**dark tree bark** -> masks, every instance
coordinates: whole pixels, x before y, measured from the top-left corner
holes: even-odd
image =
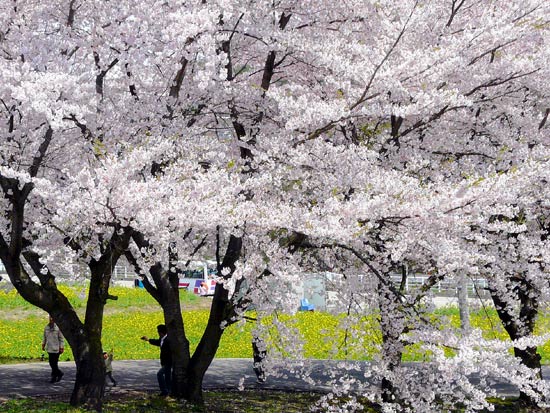
[[[74,330],[77,324],[69,324],[69,334],[77,347],[73,352],[77,368],[75,385],[70,401],[72,405],[88,405],[96,410],[100,410],[104,396],[105,384],[105,368],[103,359],[101,338],[102,334],[104,308],[108,299],[117,299],[108,293],[113,268],[123,251],[127,248],[130,238],[129,230],[124,231],[123,235],[119,236],[115,230],[108,247],[99,260],[92,260],[89,264],[91,275],[84,325],[84,335]]]
[[[152,284],[146,276],[142,277],[144,287],[154,299],[158,302],[162,309],[164,318],[171,344],[172,356],[172,380],[172,394],[174,397],[183,398],[185,394],[185,390],[187,383],[187,370],[190,358],[190,353],[189,342],[186,336],[184,322],[182,317],[178,284],[179,280],[179,271],[169,271],[165,270],[159,261],[147,269],[153,281]],[[143,251],[148,250],[153,248],[148,240],[140,232],[135,231],[132,238],[137,246]],[[144,272],[133,255],[127,250],[126,255],[128,260],[134,267],[137,274],[143,274]]]
[[[209,319],[201,340],[191,357],[189,343],[185,331],[185,324],[182,316],[179,298],[178,271],[164,271],[162,264],[157,262],[147,271],[153,280],[152,284],[145,275],[143,278],[144,286],[162,307],[165,321],[171,342],[173,369],[172,396],[185,399],[196,404],[203,404],[203,398],[202,387],[204,376],[215,355],[224,331],[222,325],[229,325],[235,321],[235,304],[229,299],[227,290],[219,283],[216,287],[212,302]],[[242,245],[242,239],[231,235],[224,258],[217,271],[221,274],[221,268],[229,268],[230,272],[225,277],[230,278],[235,270],[235,264],[240,256]],[[148,249],[152,248],[149,242],[143,235],[136,231],[133,235],[133,239],[138,247]],[[142,273],[138,263],[131,253],[127,252],[127,257],[138,273]],[[175,267],[170,264],[171,270]]]
[[[26,207],[29,202],[29,197],[34,187],[33,182],[20,182],[15,178],[5,177],[0,174],[0,187],[9,205],[4,212],[9,224],[7,233],[0,233],[0,256],[11,282],[24,299],[47,312],[53,317],[72,349],[77,369],[76,381],[70,401],[75,406],[83,405],[98,411],[101,410],[104,391],[104,365],[101,348],[101,337],[104,306],[108,298],[115,298],[107,294],[113,268],[121,254],[127,247],[130,237],[130,230],[114,227],[110,239],[104,239],[100,259],[90,259],[89,264],[91,277],[88,301],[84,324],[79,318],[69,301],[58,288],[54,276],[47,267],[40,262],[40,255],[33,250],[33,240],[23,238],[28,224],[25,218]],[[36,177],[45,163],[49,148],[54,136],[52,128],[47,125],[42,141],[27,170],[31,177]],[[66,243],[73,248],[80,248],[74,240],[70,239]],[[32,280],[27,268],[38,278],[38,283]]]
[[[387,288],[383,283],[379,282],[378,287],[380,318],[380,324],[382,335],[382,360],[392,375],[401,365],[404,345],[400,337],[405,330],[405,317],[403,313],[398,310],[401,303],[398,296]],[[398,392],[391,379],[386,376],[382,378],[381,384],[382,400],[387,403],[396,403],[398,396]]]
[[[172,395],[183,398],[197,404],[203,404],[202,386],[204,375],[216,354],[225,326],[235,322],[235,309],[238,304],[229,299],[227,290],[220,284],[216,286],[213,298],[208,322],[200,342],[192,356],[191,355],[180,308],[178,282],[178,271],[173,271],[176,265],[169,265],[169,271],[164,270],[161,263],[157,263],[147,270],[154,283],[148,282],[147,277],[143,278],[144,286],[163,308],[165,321],[172,344],[173,372]],[[220,255],[219,246],[216,254],[218,261],[218,275],[222,274],[222,269],[227,267],[230,271],[224,276],[229,279],[235,271],[235,265],[240,256],[242,248],[242,238],[231,235],[223,260],[218,259]],[[270,51],[267,56],[262,77],[262,87],[265,91],[269,89],[276,67],[284,61],[284,57],[276,63],[276,51]],[[231,108],[232,123],[238,140],[243,140],[246,136],[245,126],[240,120],[236,108]],[[234,74],[231,57],[231,35],[229,40],[223,42],[221,50],[227,54],[228,60],[226,67],[228,80],[234,80]],[[136,232],[133,238],[138,248],[153,248],[144,236]],[[241,147],[241,157],[248,166],[254,157],[250,148]],[[291,16],[282,12],[278,25],[281,30],[285,28]],[[137,273],[143,273],[135,258],[128,252],[127,257],[134,265]],[[247,145],[254,146],[256,139],[253,135],[246,141]],[[251,122],[259,122],[264,115],[260,111]],[[250,198],[253,194],[245,194]],[[175,85],[180,84],[176,80]]]
[[[69,301],[57,287],[55,278],[48,268],[40,263],[40,255],[32,251],[32,241],[22,239],[26,224],[24,218],[27,199],[32,189],[32,184],[26,184],[20,189],[17,181],[0,177],[0,182],[5,195],[9,194],[11,208],[9,212],[11,228],[9,241],[0,233],[0,256],[11,282],[25,300],[49,313],[55,320],[72,349],[77,371],[75,385],[69,402],[75,406],[83,405],[98,411],[101,410],[104,392],[104,365],[101,349],[101,336],[104,304],[109,297],[108,290],[112,268],[123,250],[129,242],[129,234],[117,235],[118,228],[115,229],[100,259],[90,261],[91,278],[88,301],[84,323],[82,323]],[[39,279],[38,283],[32,280],[25,267],[24,262]]]
[[[522,277],[518,277],[511,280],[512,284],[515,285],[514,291],[518,298],[517,302],[509,302],[509,299],[501,294],[495,289],[490,289],[491,296],[499,317],[503,325],[511,340],[517,340],[521,338],[530,336],[534,333],[535,322],[538,315],[540,293],[536,287]],[[529,347],[522,349],[514,347],[514,355],[520,359],[522,364],[535,371],[536,376],[542,380],[541,356],[539,355],[536,347]],[[522,391],[521,390],[519,398],[520,403],[529,407],[536,407],[538,404],[534,398]],[[517,307],[517,314],[514,314],[514,307]]]
[[[196,403],[202,403],[202,384],[204,375],[214,358],[224,331],[222,327],[222,323],[232,324],[235,320],[233,318],[235,315],[235,306],[229,299],[227,290],[219,283],[216,287],[212,303],[208,322],[204,333],[192,357],[188,370],[188,385],[186,390],[185,398]],[[235,270],[235,265],[240,257],[242,248],[242,238],[231,235],[223,261],[217,268],[218,274],[222,274],[222,268],[229,268],[231,272],[225,277],[230,278]]]
[[[99,260],[92,260],[89,265],[91,272],[89,291],[84,324],[79,318],[69,301],[57,287],[54,276],[39,262],[40,255],[28,250],[21,253],[26,262],[40,280],[40,284],[33,282],[26,271],[21,260],[3,253],[1,257],[12,283],[24,299],[42,309],[52,316],[71,347],[76,366],[76,379],[70,402],[72,406],[85,406],[97,411],[101,410],[103,401],[105,376],[101,339],[104,307],[108,298],[117,298],[107,294],[113,268],[121,252],[119,242],[127,245],[129,238],[128,233],[122,236],[116,235],[116,230],[110,244]],[[0,247],[5,252],[5,246],[1,238]]]

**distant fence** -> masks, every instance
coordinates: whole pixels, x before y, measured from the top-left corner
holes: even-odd
[[[466,283],[467,292],[469,297],[478,297],[487,298],[489,295],[487,288],[489,284],[485,278],[467,278]],[[456,279],[452,279],[448,280],[442,280],[435,284],[431,289],[432,294],[440,296],[456,296],[458,292],[458,287]],[[406,278],[405,285],[405,290],[407,293],[412,292],[421,288],[429,278],[429,276],[415,275],[410,275]],[[393,282],[398,285],[401,283],[401,278],[398,274],[391,277]]]
[[[469,297],[474,298],[479,297],[488,299],[489,295],[487,288],[489,284],[485,278],[467,278],[466,283],[467,293]],[[444,279],[434,285],[431,289],[431,293],[437,296],[454,297],[458,294],[458,288],[456,279]],[[425,283],[430,276],[411,274],[407,276],[405,283],[405,293],[411,293],[420,289]],[[131,267],[123,264],[121,265],[116,265],[113,270],[113,279],[124,281],[132,281],[136,278],[136,274]],[[6,280],[8,279],[5,268],[0,261],[0,275]],[[392,281],[398,286],[401,282],[401,276],[397,274],[392,276]],[[324,290],[324,285],[322,289]]]

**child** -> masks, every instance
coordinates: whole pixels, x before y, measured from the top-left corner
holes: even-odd
[[[113,387],[116,387],[116,382],[112,375],[113,367],[112,369],[113,351],[111,348],[111,350],[108,354],[105,350],[103,353],[105,364],[106,377],[109,377],[113,385]]]

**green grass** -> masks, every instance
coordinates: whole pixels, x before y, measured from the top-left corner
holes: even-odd
[[[127,359],[158,358],[158,350],[139,339],[143,335],[156,337],[156,325],[163,323],[163,317],[158,303],[143,289],[119,287],[112,287],[109,292],[119,298],[111,302],[109,300],[105,310],[103,336],[104,348],[115,348],[116,358]],[[0,333],[3,338],[0,342],[0,363],[21,361],[38,360],[42,354],[41,347],[43,330],[47,322],[47,315],[24,300],[13,288],[9,290],[0,290]],[[196,345],[206,323],[208,312],[204,311],[186,312],[186,327],[190,334],[191,341]],[[59,287],[78,311],[83,314],[87,295],[86,287],[60,285]],[[182,291],[181,296],[182,306],[193,306],[199,299],[194,295]],[[60,357],[62,361],[71,360],[72,354],[68,351]],[[229,344],[226,349],[232,349]]]
[[[123,309],[134,306],[158,305],[156,301],[142,288],[131,288],[114,286],[109,289],[110,294],[119,297],[114,301],[109,301],[107,308],[112,306]],[[0,310],[5,311],[17,309],[22,310],[35,309],[36,307],[24,300],[14,288],[6,286],[0,290]],[[75,285],[58,285],[59,290],[66,296],[71,304],[76,310],[85,307],[88,292],[87,286]],[[193,294],[187,293],[181,290],[181,298],[182,302],[196,302],[199,298]]]
[[[173,412],[184,413],[207,412],[230,413],[236,412],[245,413],[278,413],[282,412],[297,413],[309,411],[309,407],[319,399],[319,395],[312,393],[291,393],[272,391],[256,391],[233,392],[229,391],[204,391],[205,404],[204,409],[179,401],[169,398],[159,398],[146,393],[140,392],[121,397],[113,397],[107,396],[103,409],[104,413],[133,413],[140,412],[163,413]],[[0,403],[0,410],[4,413],[24,413],[28,412],[53,413],[84,413],[88,410],[73,408],[66,403],[53,400],[48,400],[44,398],[29,398],[31,399],[10,400],[4,403]]]
[[[280,315],[279,320],[298,331],[303,341],[303,349],[306,357],[323,359],[327,358],[369,360],[378,353],[381,343],[381,336],[376,315],[363,316],[352,319],[320,312],[300,312],[295,315]],[[110,292],[119,297],[117,301],[108,301],[104,317],[103,344],[105,349],[114,348],[116,359],[154,359],[158,357],[158,349],[140,340],[141,335],[156,336],[156,325],[163,323],[163,316],[159,306],[144,289],[113,287]],[[0,363],[38,360],[42,354],[41,349],[42,332],[47,321],[47,315],[24,301],[14,290],[0,291]],[[252,323],[239,323],[226,328],[217,354],[219,358],[251,357],[251,335]],[[192,309],[183,311],[185,328],[192,350],[197,346],[208,320],[208,309],[194,309],[206,306],[210,301],[182,292],[182,307]],[[471,323],[474,328],[481,328],[485,337],[506,340],[507,336],[494,311],[472,311]],[[460,323],[457,308],[444,308],[433,312],[433,321],[447,327],[458,328]],[[83,314],[87,290],[81,286],[59,286],[79,312]],[[425,361],[430,356],[416,345],[407,347],[404,356],[404,361]],[[549,331],[550,325],[550,311],[541,312],[537,325],[537,332]],[[550,341],[539,348],[543,363],[550,363]],[[276,347],[281,339],[273,328],[269,341]],[[71,360],[73,354],[67,350],[60,359],[64,361]],[[264,321],[269,324],[270,319]]]
[[[204,391],[204,398],[205,404],[203,408],[169,398],[165,399],[154,396],[149,393],[136,391],[123,394],[108,394],[105,399],[103,413],[136,413],[140,412],[163,413],[195,413],[199,412],[214,413],[298,413],[310,411],[325,411],[326,409],[311,410],[313,406],[317,406],[321,395],[316,393],[288,392],[259,390],[238,392],[229,391]],[[4,413],[85,413],[89,410],[72,407],[65,402],[43,396],[38,398],[17,399],[0,402],[0,410]],[[494,413],[536,413],[520,407],[514,400],[489,399],[494,405]],[[363,412],[368,413],[380,413],[380,409],[365,401]],[[335,405],[343,400],[335,397],[331,404]],[[459,408],[452,413],[460,413],[464,411]],[[486,409],[479,413],[489,413]]]

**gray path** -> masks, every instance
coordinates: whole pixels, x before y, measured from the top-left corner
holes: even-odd
[[[60,362],[59,366],[64,373],[63,379],[58,383],[50,384],[50,368],[47,362],[39,362],[37,363],[15,364],[0,365],[0,400],[9,398],[63,393],[70,394],[74,385],[75,375],[75,362]],[[215,359],[205,376],[204,388],[209,389],[217,388],[238,389],[241,382],[247,388],[272,388],[306,390],[312,390],[312,387],[298,380],[273,378],[264,384],[258,384],[252,366],[252,359]],[[117,392],[127,390],[147,390],[154,391],[158,390],[156,375],[159,365],[158,360],[126,360],[120,361],[114,360],[113,365],[113,375],[117,382],[116,389],[108,385],[108,391]]]
[[[313,360],[312,377],[322,384],[312,385],[307,383],[291,372],[285,372],[284,377],[269,377],[266,383],[258,384],[252,368],[252,359],[215,359],[205,376],[204,389],[222,388],[229,389],[238,389],[241,384],[246,388],[257,388],[302,391],[314,390],[327,392],[330,388],[322,383],[327,383],[328,379],[325,375],[327,364],[335,362],[323,360]],[[75,367],[74,362],[60,362],[60,368],[65,374],[61,382],[53,384],[49,383],[50,368],[47,362],[23,364],[0,365],[0,399],[61,393],[69,395],[73,388],[75,376]],[[126,360],[120,361],[114,360],[113,365],[114,370],[113,374],[119,385],[115,388],[108,386],[108,392],[123,392],[129,390],[146,390],[157,391],[156,373],[160,363],[156,360]],[[517,395],[516,389],[503,382],[494,384],[500,395],[505,396]],[[550,367],[544,367],[545,378],[550,375]],[[357,377],[362,376],[362,371],[357,371]],[[369,367],[365,362],[365,368]]]

